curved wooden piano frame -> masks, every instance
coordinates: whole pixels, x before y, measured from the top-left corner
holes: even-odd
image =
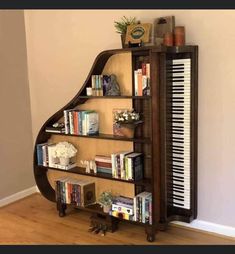
[[[45,132],[45,127],[50,126],[62,118],[64,110],[71,109],[86,102],[90,98],[86,96],[86,87],[91,86],[91,76],[94,74],[101,74],[106,64],[111,57],[118,54],[130,53],[133,65],[136,57],[143,55],[148,55],[150,60],[151,68],[151,96],[145,99],[127,95],[121,96],[120,99],[127,99],[132,100],[134,108],[144,110],[145,104],[150,102],[150,111],[149,113],[150,121],[149,137],[143,139],[140,132],[137,137],[126,141],[133,142],[135,151],[142,151],[146,141],[150,146],[150,158],[151,162],[149,171],[151,175],[148,183],[149,187],[153,194],[153,221],[152,225],[145,225],[148,241],[153,241],[155,238],[155,232],[160,229],[165,229],[168,222],[172,220],[179,220],[189,222],[197,216],[197,137],[197,60],[197,46],[171,47],[153,47],[133,48],[110,50],[103,51],[97,56],[89,73],[82,87],[72,100],[48,119],[41,128],[36,140],[34,150],[34,174],[37,186],[44,197],[53,202],[56,202],[55,195],[55,191],[48,178],[48,167],[37,166],[37,152],[36,145],[47,141],[51,136],[56,134]],[[167,179],[166,166],[167,162],[165,150],[166,148],[166,116],[167,112],[166,101],[167,96],[166,85],[166,73],[164,68],[167,56],[172,55],[186,55],[190,57],[193,63],[192,78],[194,93],[193,109],[194,113],[193,133],[194,144],[192,153],[194,164],[193,168],[192,185],[194,192],[191,198],[192,208],[189,212],[184,213],[169,209],[167,202]],[[115,140],[117,139],[107,136],[107,139]],[[70,135],[64,134],[64,136],[72,136]],[[132,65],[132,74],[134,69]],[[139,184],[144,186],[148,186],[144,184]]]

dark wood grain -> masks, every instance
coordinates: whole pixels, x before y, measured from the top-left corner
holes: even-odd
[[[144,225],[148,240],[155,238],[155,232],[159,230],[166,229],[169,222],[173,220],[188,222],[197,217],[197,146],[198,90],[198,46],[187,45],[179,47],[153,46],[137,48],[129,48],[109,50],[101,52],[96,58],[90,71],[82,87],[74,97],[64,107],[59,110],[46,121],[41,128],[37,137],[34,148],[34,174],[37,186],[44,197],[51,201],[55,202],[55,192],[48,181],[47,174],[48,169],[63,171],[59,169],[43,167],[37,165],[37,160],[36,145],[47,141],[52,135],[76,136],[83,138],[108,139],[114,141],[120,141],[133,142],[134,151],[144,153],[144,174],[146,179],[137,182],[133,181],[132,182],[120,179],[113,179],[110,175],[104,174],[89,174],[85,173],[83,168],[77,167],[65,172],[107,179],[113,181],[118,181],[127,182],[135,185],[135,193],[142,191],[151,191],[153,195],[153,225],[145,225],[142,223],[134,222],[135,224]],[[183,56],[191,57],[192,63],[192,69],[191,76],[192,84],[191,121],[191,159],[192,163],[191,172],[191,199],[192,209],[188,210],[172,207],[169,203],[170,186],[172,183],[168,176],[169,172],[169,159],[168,155],[171,150],[170,134],[168,133],[169,125],[167,119],[169,112],[169,107],[171,98],[166,81],[166,59],[170,58],[179,58]],[[62,118],[64,110],[71,109],[92,99],[131,99],[135,110],[143,113],[144,123],[137,130],[134,138],[130,139],[102,133],[92,136],[77,135],[45,132],[45,128]],[[91,86],[91,76],[101,74],[104,67],[111,56],[121,53],[131,53],[132,55],[132,91],[134,91],[134,71],[137,67],[137,63],[140,57],[148,57],[151,65],[151,96],[128,96],[124,95],[115,97],[111,96],[86,96],[86,88]],[[104,213],[96,205],[94,206],[79,209],[94,213]],[[61,207],[62,211],[65,208]]]

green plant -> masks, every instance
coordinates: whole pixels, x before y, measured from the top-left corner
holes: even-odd
[[[128,18],[125,16],[124,15],[121,19],[121,21],[114,21],[114,25],[116,29],[116,32],[121,34],[125,34],[127,30],[127,26],[130,25],[134,24],[138,24],[138,22],[135,17],[132,17]]]
[[[101,204],[103,206],[111,206],[112,204],[112,202],[114,197],[111,192],[110,192],[104,191],[106,192],[102,192],[100,196],[98,202],[99,200],[99,204]]]

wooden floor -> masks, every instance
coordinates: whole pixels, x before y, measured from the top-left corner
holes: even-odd
[[[182,244],[235,244],[235,240],[186,229],[178,226],[170,226],[167,231],[158,233],[156,241],[153,243],[147,243],[144,228],[139,226],[133,225],[123,222],[119,223],[119,229],[114,233],[107,233],[106,236],[96,235],[88,232],[89,222],[89,214],[81,211],[71,211],[66,217],[60,218],[57,213],[54,203],[48,201],[39,194],[35,194],[26,198],[4,207],[0,209],[0,244],[100,244],[122,244],[120,245],[153,244],[161,245]]]

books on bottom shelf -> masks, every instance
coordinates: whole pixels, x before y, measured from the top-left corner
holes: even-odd
[[[129,152],[131,151],[124,151],[126,152],[122,152],[111,154],[112,172],[112,177],[120,179],[127,180],[137,181],[143,179],[143,154],[141,153]]]
[[[120,196],[117,197],[113,200],[112,209],[110,212],[110,215],[122,219],[139,222],[148,224],[152,224],[152,194],[149,192],[142,192],[137,195],[133,198],[131,198]]]
[[[95,189],[95,184],[93,181],[87,180],[76,179],[71,177],[64,176],[56,180],[55,183],[56,201],[65,204],[73,204],[80,207],[84,207],[88,205],[94,204],[96,200]]]

